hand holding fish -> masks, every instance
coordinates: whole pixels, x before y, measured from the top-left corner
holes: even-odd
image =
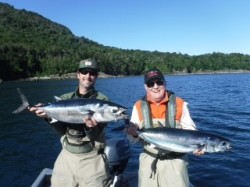
[[[203,131],[182,129],[168,128],[163,127],[161,128],[151,128],[145,129],[139,133],[139,137],[145,141],[161,149],[171,151],[183,153],[192,153],[196,155],[201,155],[205,153],[222,152],[231,150],[231,145],[230,140],[221,136]]]
[[[56,97],[57,101],[46,104],[39,104],[31,107],[28,101],[24,94],[22,94],[20,89],[17,90],[22,100],[22,104],[12,113],[17,114],[28,108],[32,112],[36,113],[40,117],[52,119],[53,122],[59,121],[74,124],[81,124],[85,122],[84,118],[90,116],[97,122],[104,123],[121,120],[127,119],[128,115],[126,113],[126,108],[118,104],[109,101],[96,99],[90,98],[92,99],[75,99],[61,100]],[[94,124],[92,119],[91,125],[89,121],[90,126],[96,125]]]
[[[92,117],[92,118],[89,116],[85,116],[87,117],[84,117],[83,121],[84,121],[87,127],[90,128],[94,127],[98,124],[96,120]]]
[[[41,103],[39,103],[31,107],[28,107],[28,110],[31,112],[35,113],[38,117],[45,118],[49,118],[48,116],[41,107],[42,106],[44,105]],[[85,123],[87,127],[91,128],[96,126],[97,125],[97,121],[92,117],[91,119],[91,116],[86,116],[85,118],[84,116],[83,123]]]
[[[135,124],[130,122],[129,126],[126,128],[126,131],[127,133],[135,138],[139,137],[138,136],[138,131],[137,133],[138,129],[138,126]]]
[[[38,116],[44,118],[48,118],[48,116],[47,115],[41,107],[43,104],[41,103],[39,103],[33,106],[29,107],[28,108],[29,111],[34,113]]]
[[[206,153],[202,150],[197,150],[193,151],[193,154],[197,156],[200,156],[205,154]]]

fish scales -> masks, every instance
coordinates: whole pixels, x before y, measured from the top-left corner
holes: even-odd
[[[186,152],[192,152],[196,150],[202,150],[205,152],[222,152],[230,149],[231,148],[229,140],[223,137],[210,133],[202,131],[192,130],[179,129],[169,128],[161,127],[163,128],[153,128],[145,129],[144,131],[140,132],[139,131],[139,136],[147,142],[159,148],[170,151],[181,152],[185,153]]]
[[[118,104],[108,101],[96,99],[84,99],[79,99],[60,100],[46,104],[38,107],[44,110],[48,117],[52,118],[54,122],[56,121],[60,121],[75,124],[82,124],[84,117],[89,116],[94,118],[98,122],[107,122],[120,120],[127,119],[128,115],[126,113],[126,108]],[[19,93],[22,101],[22,105],[12,113],[19,113],[29,107],[30,105],[24,94],[22,94],[20,89],[18,89],[18,93]]]

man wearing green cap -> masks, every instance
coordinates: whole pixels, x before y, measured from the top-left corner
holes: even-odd
[[[107,159],[104,153],[104,145],[105,141],[104,128],[107,125],[103,123],[98,123],[93,119],[87,116],[83,121],[83,126],[78,126],[62,122],[50,123],[61,136],[62,150],[57,159],[54,165],[51,182],[53,187],[73,187],[77,186],[86,187],[100,187],[109,186],[110,176],[108,170]],[[77,76],[79,83],[76,91],[64,94],[60,98],[64,100],[66,99],[85,98],[95,98],[103,100],[109,100],[107,96],[95,90],[94,86],[98,75],[98,65],[96,61],[92,59],[81,60],[78,67]],[[44,117],[46,121],[50,122],[45,112],[37,107],[31,107],[29,110],[36,113],[40,117]]]

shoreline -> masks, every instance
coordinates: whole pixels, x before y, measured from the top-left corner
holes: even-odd
[[[4,81],[1,79],[0,78],[0,83],[3,82],[13,82],[30,81],[34,81],[51,80],[60,80],[73,79],[77,79],[76,74],[77,73],[66,73],[68,74],[58,75],[59,74],[47,76],[36,77],[32,77],[20,79],[14,80]],[[105,74],[106,73],[99,72],[98,78],[102,78],[119,77],[124,77],[123,75],[119,75],[117,76]]]
[[[38,77],[33,77],[21,79],[6,81],[0,79],[0,83],[7,82],[32,81],[52,80],[58,80],[73,79],[77,79],[76,77],[76,73],[66,73],[68,74],[58,75],[54,75]],[[193,73],[179,72],[168,74],[163,74],[166,75],[196,75],[221,74],[229,74],[246,73],[250,73],[250,70],[238,70],[224,71],[220,70],[222,71],[211,71],[197,72]],[[127,77],[123,75],[116,75],[118,76],[113,75],[109,75],[102,72],[99,72],[98,78],[103,78],[120,77]],[[139,75],[142,76],[144,75]]]

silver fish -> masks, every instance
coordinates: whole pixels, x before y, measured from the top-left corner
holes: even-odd
[[[194,130],[189,130],[170,128],[160,127],[158,128],[151,128],[145,129],[139,133],[140,138],[156,147],[166,150],[171,151],[183,153],[187,153],[192,152],[196,150],[201,150],[208,153],[217,152],[223,152],[231,149],[230,142],[229,140],[223,137],[210,133],[202,131]]]
[[[60,121],[75,124],[82,124],[84,116],[89,116],[94,118],[98,122],[107,122],[120,120],[127,119],[128,115],[125,113],[127,109],[124,107],[115,103],[108,101],[96,99],[71,99],[67,100],[60,100],[39,106],[39,108],[43,109],[48,116],[48,117],[52,118],[52,122]],[[29,107],[30,105],[24,94],[23,95],[18,87],[18,92],[20,95],[22,101],[22,105],[12,113],[16,114],[19,113]]]

